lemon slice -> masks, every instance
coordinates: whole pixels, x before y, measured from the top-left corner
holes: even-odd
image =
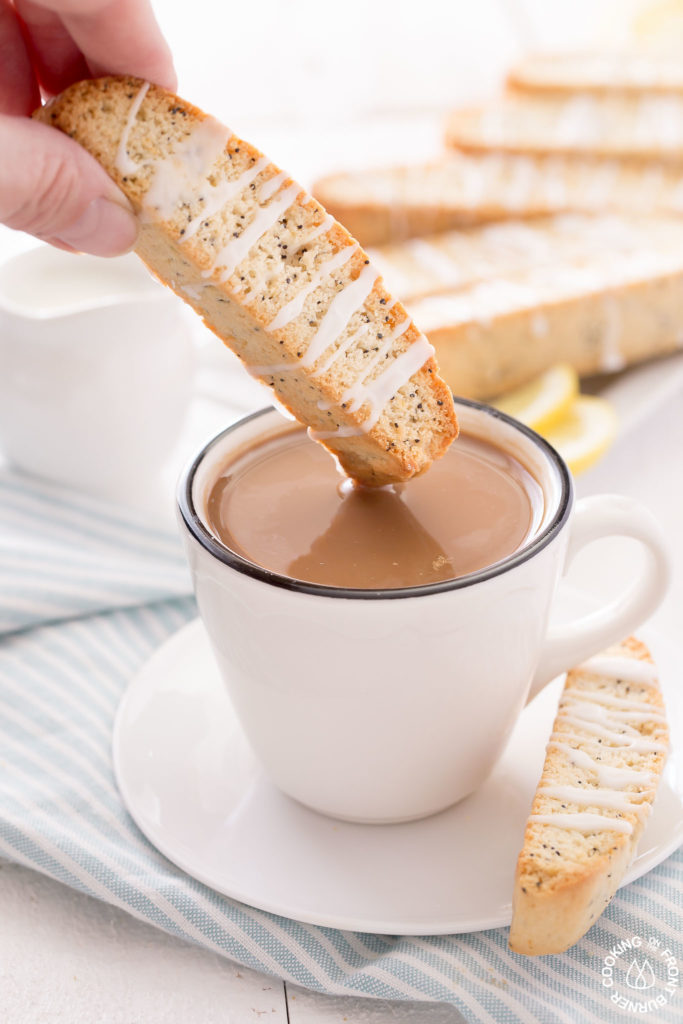
[[[551,429],[545,431],[544,435],[551,445],[562,455],[574,474],[578,474],[596,462],[611,444],[616,434],[618,423],[616,414],[609,402],[599,397],[579,395],[563,418],[555,423]]]
[[[541,433],[549,429],[566,415],[577,395],[579,390],[578,376],[573,368],[567,365],[559,364],[549,369],[529,383],[506,394],[492,403],[497,408]]]

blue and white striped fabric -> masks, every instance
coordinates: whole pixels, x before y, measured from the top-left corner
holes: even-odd
[[[149,530],[94,500],[77,497],[4,470],[0,476],[0,856],[34,868],[74,888],[115,905],[156,926],[252,967],[323,992],[412,1000],[444,1000],[456,1005],[467,1021],[496,1024],[577,1024],[581,1022],[622,1022],[634,1016],[672,1024],[683,1019],[683,995],[667,995],[665,1005],[647,1007],[648,992],[630,990],[634,1005],[641,1001],[646,1010],[615,1006],[601,974],[606,956],[635,935],[668,947],[683,967],[683,850],[621,892],[586,938],[564,955],[532,959],[514,955],[507,947],[507,928],[449,937],[372,936],[305,925],[249,908],[215,893],[175,868],[146,841],[125,811],[114,784],[110,754],[112,725],[116,706],[130,678],[160,643],[196,614],[178,540]]]

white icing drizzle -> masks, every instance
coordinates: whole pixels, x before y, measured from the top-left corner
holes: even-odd
[[[583,731],[608,741],[609,745],[616,747],[624,747],[633,751],[658,753],[667,751],[666,745],[660,742],[644,738],[630,727],[624,726],[624,732],[619,732],[609,729],[602,723],[593,722],[582,716],[577,716],[562,714],[561,721],[567,724],[576,726]],[[565,735],[554,731],[551,737],[552,741]]]
[[[368,325],[363,324],[352,334],[319,365],[311,375],[313,379],[321,376],[327,372],[334,364],[340,358],[356,344],[363,335],[367,333]]]
[[[238,266],[256,243],[269,229],[273,227],[279,218],[293,203],[300,190],[298,184],[293,184],[278,196],[267,206],[259,210],[254,218],[238,237],[234,238],[219,251],[212,266],[206,270],[202,271],[202,276],[207,277],[211,275],[215,268],[223,268],[218,281],[223,282],[230,278]]]
[[[425,336],[421,334],[405,351],[391,361],[386,370],[374,380],[365,386],[361,404],[369,404],[372,411],[362,424],[363,430],[367,432],[375,425],[388,401],[434,354],[434,349]]]
[[[203,198],[201,209],[186,225],[181,240],[186,241],[194,236],[202,224],[250,185],[270,162],[263,156],[232,181],[219,181],[214,187],[206,180],[212,167],[225,150],[232,131],[207,117],[165,158],[149,161],[155,172],[145,198],[145,205],[163,219],[169,219],[182,206]],[[370,430],[379,417],[386,402],[435,352],[423,335],[402,353],[375,379],[365,384],[366,379],[388,352],[394,340],[407,330],[412,321],[407,319],[394,329],[364,370],[363,378],[348,390],[348,400],[353,410],[369,405],[371,412],[361,426],[342,426],[333,431],[309,432],[316,440],[356,435]],[[345,330],[352,316],[365,302],[379,278],[377,270],[368,263],[356,278],[335,295],[310,342],[304,356],[299,362],[249,367],[250,372],[257,376],[266,376],[300,367],[312,367]],[[286,172],[280,172],[259,187],[258,200],[265,203],[238,237],[232,239],[218,252],[211,267],[202,271],[202,278],[208,278],[218,269],[220,282],[226,281],[253,247],[293,203],[301,189],[295,183],[278,193],[287,178]],[[346,246],[324,263],[297,295],[280,310],[269,326],[272,331],[283,327],[301,313],[306,299],[320,284],[324,277],[349,260],[359,246]],[[144,84],[132,102],[119,144],[116,161],[118,168],[126,174],[139,166],[128,158],[127,146],[131,130],[149,85]],[[331,353],[314,375],[323,373],[368,331],[364,323],[355,333]],[[306,235],[297,248],[333,227],[334,219],[327,214],[321,223]],[[197,301],[208,281],[183,283],[180,289]],[[442,274],[452,272],[450,263],[444,255],[442,265]]]
[[[604,729],[581,722],[579,726],[586,735],[562,731],[563,732],[554,731],[549,739],[550,743],[560,740],[576,744],[593,744],[596,752],[615,751],[619,753],[626,751],[636,753],[665,753],[667,749],[665,745],[656,741],[632,739],[621,734],[615,734],[618,741],[610,745],[601,742],[607,737]],[[567,719],[561,719],[566,723]]]
[[[322,222],[315,228],[311,232],[306,234],[305,243],[307,243],[313,240],[322,234],[330,230],[335,223],[334,217],[330,214],[326,214],[326,215]]]
[[[142,103],[150,87],[150,83],[145,82],[141,87],[132,101],[119,143],[115,160],[115,167],[123,174],[130,174],[135,172],[138,166],[128,155],[127,148],[131,131]]]
[[[346,328],[351,317],[369,296],[379,276],[375,268],[370,263],[363,268],[357,279],[351,282],[335,296],[309,344],[300,366],[311,367],[324,352]]]
[[[602,831],[615,831],[629,834],[633,833],[633,826],[628,820],[587,812],[581,812],[574,814],[533,814],[529,816],[529,822],[551,825],[556,827],[588,833]]]
[[[584,750],[575,748],[566,743],[556,740],[551,740],[547,747],[559,750],[574,766],[595,773],[599,786],[617,790],[623,789],[630,785],[651,786],[656,783],[656,774],[644,769],[607,765],[593,757]]]
[[[335,404],[346,406],[349,412],[357,411],[366,403],[367,386],[363,383],[373,371],[387,356],[395,340],[406,332],[413,321],[408,317],[387,334],[383,340],[382,344],[369,360],[365,364],[362,371],[356,382],[345,390]],[[331,408],[331,403],[320,403],[320,409]]]
[[[194,201],[199,190],[208,187],[205,180],[216,162],[224,152],[232,131],[208,116],[196,126],[191,133],[177,147],[175,152],[162,159],[152,161],[155,171],[154,177],[144,199],[145,206],[154,210],[161,219],[170,219],[182,204]]]
[[[307,245],[322,234],[328,232],[335,223],[334,217],[327,213],[322,222],[316,227],[309,232],[302,228],[301,233],[297,238],[295,243],[291,244],[288,251],[291,256],[304,246]]]
[[[582,806],[607,808],[622,813],[640,813],[649,811],[649,804],[633,801],[646,795],[641,793],[616,792],[608,788],[595,788],[579,786],[556,784],[549,784],[539,787],[538,793],[543,796]]]
[[[652,721],[665,723],[665,716],[651,706],[647,705],[645,710],[633,706],[626,700],[620,705],[616,706],[600,702],[599,700],[585,700],[582,693],[581,698],[568,694],[561,703],[561,710],[568,709],[575,712],[579,712],[581,717],[585,717],[591,720],[615,724],[624,724],[625,728],[632,729],[627,723],[631,721],[644,722]]]
[[[647,702],[631,699],[629,695],[619,696],[608,694],[601,690],[581,690],[581,700],[595,703],[627,711],[637,711],[649,712],[642,717],[647,720],[651,717],[655,720],[663,719],[656,706],[652,705]],[[573,694],[568,694],[566,700],[574,699]]]
[[[607,708],[578,700],[565,700],[560,707],[560,712],[566,721],[574,723],[579,721],[601,723],[607,730],[611,726],[618,726],[623,727],[623,731],[634,736],[639,735],[639,731],[624,721],[624,714],[617,712],[609,712]],[[643,721],[643,716],[640,712],[640,720]]]
[[[223,207],[230,200],[241,194],[270,163],[267,157],[263,156],[236,178],[230,181],[222,180],[214,187],[207,181],[203,190],[206,197],[201,212],[190,221],[184,230],[182,241],[185,242],[195,234],[202,222],[209,218]]]
[[[286,172],[280,172],[264,183],[259,190],[259,198],[266,203],[279,189],[287,177]]]
[[[306,300],[319,286],[324,278],[346,263],[359,248],[357,243],[342,249],[329,259],[324,262],[310,280],[290,302],[286,303],[268,325],[269,330],[276,331],[283,327],[300,315]]]
[[[594,674],[628,682],[652,685],[658,685],[657,671],[653,663],[639,659],[623,656],[597,655],[587,660],[577,667],[577,671]]]
[[[322,362],[310,376],[316,378],[323,375],[348,351],[354,347],[354,346],[368,330],[368,324],[362,324],[357,330],[346,339],[337,349],[333,349],[329,356]],[[278,365],[274,368],[280,371],[287,369],[292,369],[301,364],[297,363],[296,364]],[[396,299],[386,306],[386,314],[390,311],[396,303]]]

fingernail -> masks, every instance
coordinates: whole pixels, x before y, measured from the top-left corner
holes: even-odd
[[[57,237],[60,241],[77,250],[99,256],[114,256],[127,252],[134,246],[138,231],[138,225],[134,215],[116,202],[100,197],[89,204],[80,218],[59,233]]]

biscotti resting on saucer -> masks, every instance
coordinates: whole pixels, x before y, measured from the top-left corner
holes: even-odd
[[[524,383],[558,362],[570,363],[581,376],[617,371],[633,363],[683,348],[683,249],[662,247],[635,251],[606,250],[588,255],[583,262],[568,259],[530,267],[456,289],[408,301],[408,308],[434,345],[444,379],[463,396],[481,399],[493,397]]]
[[[595,52],[565,52],[529,54],[513,67],[507,77],[507,88],[513,90],[564,94],[576,92],[639,94],[644,92],[683,94],[683,68],[680,55],[631,51]]]
[[[534,798],[516,870],[509,944],[518,954],[537,955],[560,953],[577,942],[596,921],[618,888],[631,861],[651,808],[668,751],[668,729],[655,666],[645,645],[632,637],[568,673],[548,747],[542,775]]]
[[[569,211],[601,213],[611,210],[627,213],[683,213],[683,169],[660,163],[644,165],[626,161],[576,157],[515,155],[504,153],[455,153],[439,161],[426,164],[334,174],[317,181],[313,191],[322,204],[366,245],[375,245],[513,218],[529,218]]]
[[[564,95],[513,92],[491,104],[452,111],[446,126],[446,144],[456,149],[468,152],[497,152],[527,155],[570,155],[597,158],[621,158],[636,162],[661,161],[683,167],[683,94],[660,95],[649,93],[630,95],[599,95],[589,92]]]
[[[431,346],[399,302],[391,296],[360,246],[319,204],[263,154],[210,117],[168,91],[131,77],[109,77],[77,83],[36,112],[35,118],[70,135],[102,164],[130,201],[142,224],[135,251],[161,280],[172,287],[241,358],[249,371],[273,389],[274,396],[336,456],[347,474],[370,487],[411,478],[446,450],[458,431],[451,393],[438,374]]]

